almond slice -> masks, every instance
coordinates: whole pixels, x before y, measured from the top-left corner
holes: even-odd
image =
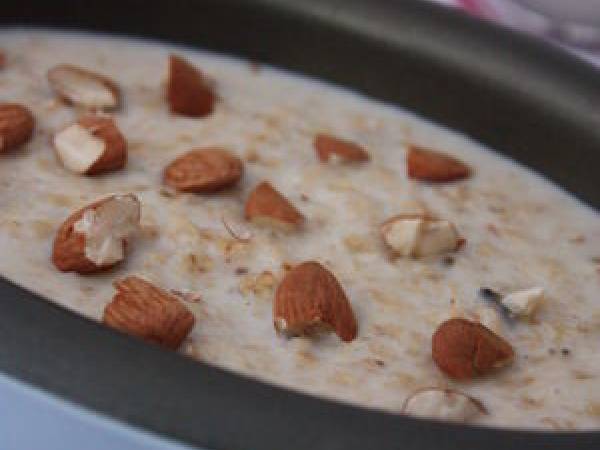
[[[442,323],[433,334],[432,341],[432,356],[439,369],[447,375],[456,379],[468,379],[478,376],[485,375],[496,369],[510,364],[514,358],[514,350],[510,344],[487,328],[479,323],[460,318],[453,318]]]
[[[120,92],[118,86],[109,78],[86,69],[68,64],[61,64],[54,67],[48,71],[47,77],[51,87],[57,95],[69,104],[73,104],[92,109],[114,109],[118,107],[120,103]]]
[[[333,330],[342,340],[347,342],[355,339],[357,332],[357,326],[353,311],[343,289],[338,282],[334,275],[319,263],[310,261],[298,265],[288,271],[276,291],[274,306],[274,323],[276,330],[288,336],[310,335],[320,331],[328,331]]]
[[[346,162],[355,162],[368,161],[370,158],[368,153],[360,146],[352,142],[337,138],[333,136],[321,133],[316,135],[314,142],[314,145],[317,155],[321,162],[328,162],[331,158],[339,159]]]
[[[73,214],[64,222],[58,231],[54,243],[52,259],[54,264],[59,270],[67,272],[71,271],[83,274],[98,272],[111,268],[123,260],[125,256],[127,246],[133,234],[138,231],[140,220],[140,204],[137,198],[133,194],[109,196],[86,206]]]
[[[32,135],[34,126],[34,119],[29,109],[19,104],[9,103],[0,103],[0,153],[12,150],[28,142]]]
[[[461,422],[466,422],[481,414],[487,414],[487,410],[480,401],[464,393],[454,389],[433,387],[419,389],[411,394],[406,400],[402,408],[403,413],[410,414],[415,416]]]
[[[110,327],[152,343],[174,350],[178,348],[194,326],[195,320],[193,315],[177,297],[136,276],[131,276],[113,283],[117,291],[112,301],[104,309],[103,322]]]
[[[451,222],[434,218],[426,215],[412,214],[402,214],[390,218],[381,225],[380,230],[384,242],[395,256],[417,258],[446,253],[458,250],[464,241],[459,236],[455,226]]]
[[[179,191],[186,192],[207,193],[219,191],[235,184],[240,180],[243,172],[243,164],[240,159],[228,151],[217,148],[205,148],[192,150],[178,157],[166,167],[164,174],[164,182],[169,186]]]
[[[208,115],[213,111],[215,100],[215,95],[208,81],[199,69],[196,68],[183,58],[175,55],[171,55],[169,65],[169,77],[167,91],[167,97],[171,112],[177,114],[193,117],[202,117]]]
[[[283,229],[289,231],[299,227],[304,221],[304,217],[298,210],[267,181],[263,181],[257,185],[248,197],[245,208],[245,214],[247,219],[258,225],[264,225]]]
[[[435,182],[447,182],[459,180],[469,177],[471,173],[471,169],[467,165],[455,158],[446,154],[413,145],[409,147],[406,159],[407,171],[408,177],[424,181]]]
[[[65,128],[54,135],[53,142],[57,154],[63,165],[72,172],[80,174],[93,175],[119,170],[125,166],[127,158],[127,142],[111,118],[92,115],[86,115],[77,122]]]

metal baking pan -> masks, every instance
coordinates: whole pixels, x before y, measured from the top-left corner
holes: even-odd
[[[418,0],[171,0],[167,1],[105,0],[99,2],[2,0],[0,26],[19,25],[83,29],[166,40],[248,58],[328,80],[409,109],[466,134],[536,169],[596,208],[600,205],[600,185],[596,177],[600,161],[600,72],[561,51],[529,38]],[[9,282],[0,280],[0,371],[117,420],[190,445],[223,450],[342,450],[389,449],[419,450],[542,449],[600,449],[600,432],[563,433],[519,431],[458,425],[411,418],[341,404],[286,390],[185,358],[119,334],[50,303]]]

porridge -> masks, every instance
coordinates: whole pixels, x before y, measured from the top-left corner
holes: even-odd
[[[498,426],[556,429],[588,429],[600,426],[600,392],[594,388],[600,373],[600,356],[596,349],[600,333],[600,218],[597,213],[531,171],[455,133],[399,109],[326,84],[240,60],[157,43],[89,35],[23,30],[0,31],[4,65],[0,70],[0,230],[0,274],[91,319],[206,362],[304,392],[378,409]]]

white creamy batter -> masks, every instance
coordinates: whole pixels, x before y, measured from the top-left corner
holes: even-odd
[[[0,31],[0,46],[7,53],[7,68],[0,70],[0,100],[28,105],[36,117],[36,135],[25,148],[0,156],[0,271],[4,276],[90,318],[99,319],[114,293],[112,281],[130,274],[143,274],[165,288],[200,294],[201,301],[188,304],[198,322],[181,351],[193,357],[284,386],[365,406],[399,412],[408,394],[424,386],[452,386],[480,400],[489,412],[475,422],[500,426],[572,429],[600,427],[599,353],[600,331],[600,262],[600,216],[532,172],[455,133],[431,124],[408,112],[332,86],[238,60],[150,42],[27,30]],[[103,176],[87,177],[70,173],[58,163],[49,137],[77,117],[77,110],[56,100],[45,79],[46,70],[59,63],[72,63],[109,76],[123,89],[124,105],[114,116],[129,145],[129,162],[124,170]],[[126,263],[108,273],[85,276],[58,272],[49,259],[55,230],[72,211],[108,193],[135,193],[142,203],[143,232],[133,243]],[[278,337],[272,325],[273,292],[284,271],[281,266],[311,259],[321,261],[336,275],[348,295],[358,322],[358,338],[345,344],[332,334],[315,339]],[[458,383],[445,378],[431,359],[431,335],[441,321],[455,314],[481,318],[514,346],[517,358],[512,366],[477,381]],[[454,223],[468,242],[450,261],[439,258],[389,260],[378,235],[380,223],[398,213],[424,212],[424,208]],[[225,147],[245,160],[245,174],[238,187],[215,195],[174,194],[162,186],[162,169],[177,156],[194,147]],[[182,54],[214,79],[220,99],[212,116],[198,120],[170,115],[163,90],[169,52]],[[308,218],[302,232],[287,234],[254,227],[243,220],[243,204],[250,190],[261,180],[268,179]],[[466,181],[433,186],[406,178],[405,151],[409,141],[457,156],[474,168],[474,176]],[[498,318],[477,293],[483,285],[506,293],[541,285],[547,295],[532,323]],[[319,131],[357,142],[369,151],[371,162],[357,165],[320,164],[314,153],[313,137]],[[252,233],[250,243],[237,242],[225,228],[222,219],[241,233]]]

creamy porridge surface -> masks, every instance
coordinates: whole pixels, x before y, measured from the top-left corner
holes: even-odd
[[[571,197],[528,170],[455,133],[433,125],[409,113],[338,88],[241,61],[159,44],[103,37],[14,30],[0,32],[0,45],[7,53],[7,67],[0,72],[0,100],[26,104],[36,116],[36,134],[24,149],[0,156],[0,272],[8,278],[92,319],[99,319],[114,294],[113,280],[132,274],[142,274],[165,288],[198,293],[202,301],[186,304],[196,316],[196,326],[180,350],[194,358],[309,393],[398,412],[409,394],[423,386],[451,386],[479,399],[490,412],[475,419],[477,423],[505,426],[579,429],[600,427],[600,391],[595,389],[600,373],[600,303],[600,216]],[[77,118],[77,109],[58,102],[46,82],[46,71],[57,63],[71,63],[105,74],[117,82],[123,91],[124,107],[113,115],[129,143],[129,160],[125,170],[97,177],[84,177],[67,172],[58,162],[49,141],[52,134]],[[127,261],[111,272],[86,276],[58,272],[49,259],[56,230],[72,211],[108,193],[136,193],[142,204],[142,232],[134,241]],[[358,337],[350,343],[341,342],[334,333],[316,338],[285,338],[274,333],[272,317],[273,294],[286,265],[308,260],[319,260],[336,275],[351,302],[358,324]],[[431,359],[431,335],[439,323],[455,314],[482,320],[514,346],[516,358],[512,366],[475,381],[455,382],[442,375]],[[397,213],[421,213],[426,210],[455,223],[467,246],[448,257],[390,260],[381,243],[378,225]],[[245,174],[237,187],[217,194],[174,194],[162,185],[162,170],[173,158],[194,147],[224,146],[244,160]],[[213,114],[200,120],[170,115],[163,92],[168,54],[176,50],[215,79],[219,100]],[[261,180],[268,179],[308,218],[301,232],[287,233],[256,227],[244,221],[243,206],[248,192]],[[475,176],[459,183],[431,185],[406,178],[405,151],[409,141],[455,155],[473,167]],[[484,286],[506,293],[535,286],[543,287],[547,295],[533,321],[507,321],[477,293]],[[316,159],[312,142],[316,132],[326,132],[357,142],[370,152],[371,162],[358,165],[323,164]],[[231,227],[253,233],[249,244],[235,240],[223,225],[223,218]]]

